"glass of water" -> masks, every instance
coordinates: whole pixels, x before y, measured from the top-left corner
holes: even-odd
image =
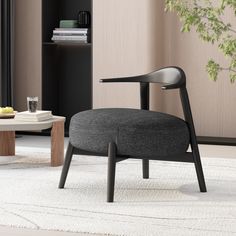
[[[37,110],[38,101],[38,97],[27,97],[27,107],[29,112],[36,112]]]

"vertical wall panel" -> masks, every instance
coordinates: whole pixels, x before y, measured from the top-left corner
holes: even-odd
[[[40,101],[39,106],[41,106],[41,0],[15,0],[15,44],[14,46],[15,50],[14,73],[14,99],[15,109],[20,111],[26,109],[26,96],[38,96]]]
[[[135,84],[100,84],[98,79],[121,76],[128,76],[142,74],[152,71],[160,66],[162,47],[158,37],[162,30],[163,2],[154,0],[94,0],[93,3],[93,104],[95,108],[100,107],[139,107],[139,85]]]

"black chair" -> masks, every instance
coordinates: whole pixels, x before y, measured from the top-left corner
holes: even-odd
[[[125,159],[130,158],[142,159],[143,169],[143,178],[149,178],[149,160],[158,160],[184,162],[193,162],[196,170],[200,192],[206,192],[206,187],[195,132],[189,100],[186,85],[186,77],[184,71],[177,67],[167,67],[146,75],[137,76],[112,79],[102,79],[101,82],[136,82],[140,83],[141,104],[141,110],[137,109],[117,108],[90,110],[78,113],[72,117],[70,124],[69,137],[69,143],[59,185],[59,188],[64,188],[73,153],[88,155],[108,156],[107,196],[107,202],[113,202],[114,194],[115,173],[116,163]],[[163,90],[174,89],[179,89],[185,120],[179,118],[168,114],[153,111],[149,111],[149,83],[160,83]],[[192,152],[186,152],[190,143]]]

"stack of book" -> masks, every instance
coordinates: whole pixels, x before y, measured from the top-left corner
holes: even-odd
[[[67,42],[84,43],[88,43],[88,28],[55,28],[57,29],[53,30],[53,34],[52,41],[57,42]]]
[[[15,118],[14,119],[18,121],[23,121],[34,122],[38,122],[48,120],[52,118],[53,116],[52,117],[52,112],[50,111],[41,111],[39,110],[35,112],[23,111],[25,112],[19,112],[15,114]]]

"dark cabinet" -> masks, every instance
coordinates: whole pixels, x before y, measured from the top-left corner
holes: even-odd
[[[53,30],[59,27],[60,20],[76,20],[78,16],[79,11],[88,11],[92,14],[92,0],[42,0],[42,110],[52,110],[55,115],[65,116],[67,120],[66,125],[66,130],[68,130],[70,120],[73,115],[78,112],[92,108],[92,38],[89,43],[72,43],[68,42],[64,43],[55,43],[51,41]]]

